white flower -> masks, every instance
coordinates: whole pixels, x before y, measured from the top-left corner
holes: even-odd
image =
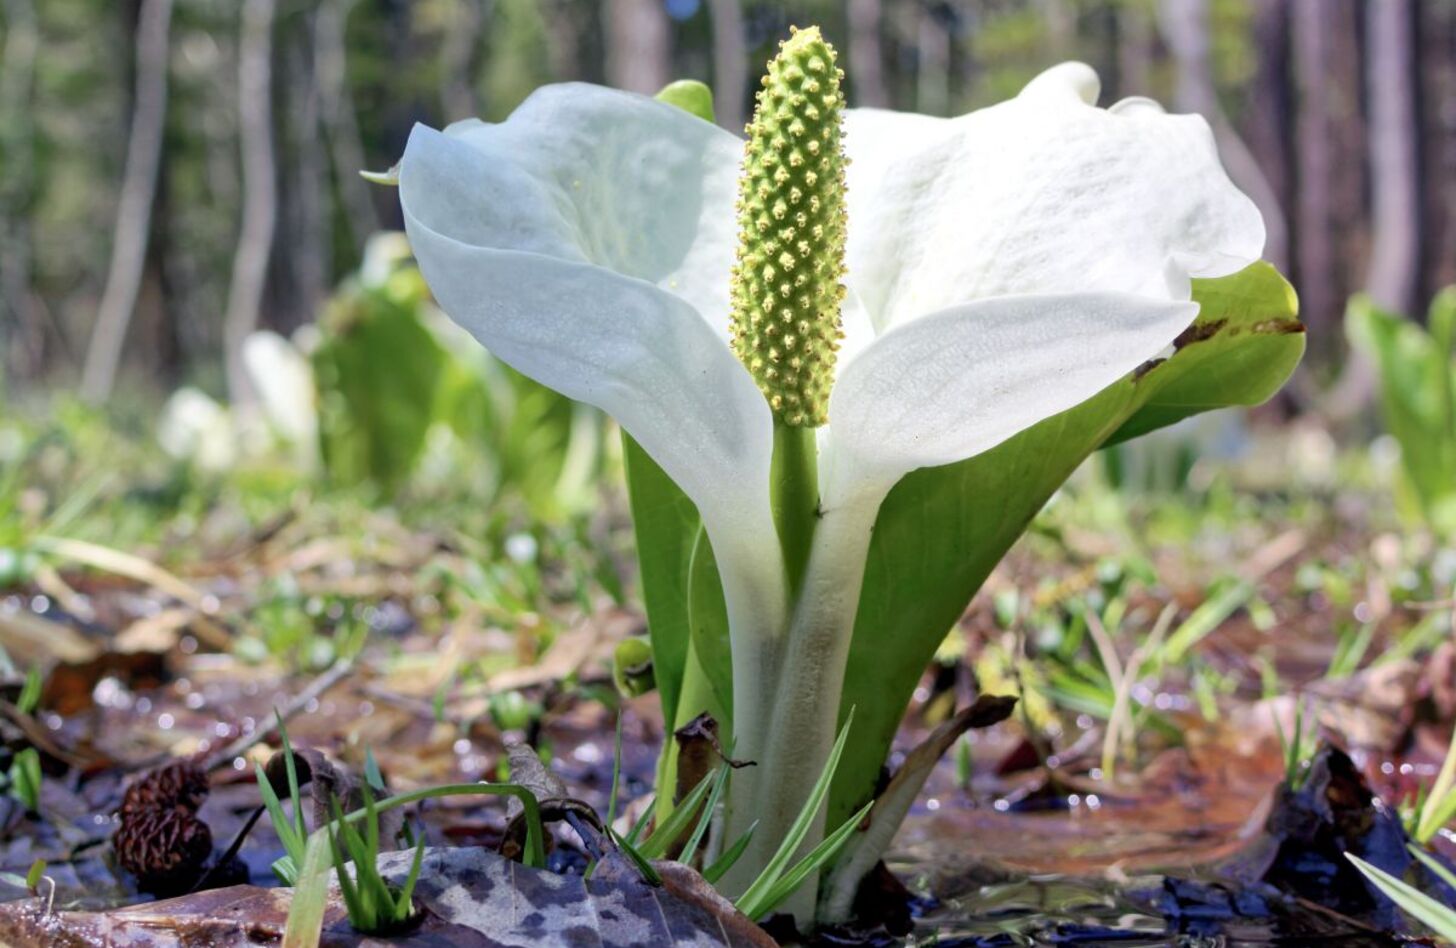
[[[312,367],[307,357],[295,345],[276,333],[264,330],[252,333],[244,340],[241,354],[244,367],[258,395],[263,413],[272,432],[293,448],[300,463],[309,470],[317,463],[318,432],[317,399]]]
[[[1196,116],[1171,116],[1143,98],[1097,109],[1098,77],[1085,65],[1068,63],[1045,72],[1009,102],[949,120],[867,109],[846,112],[849,234],[845,341],[820,443],[821,501],[827,515],[845,509],[866,533],[884,494],[909,470],[968,458],[1088,398],[1165,349],[1195,317],[1189,278],[1229,275],[1258,258],[1265,238],[1260,215],[1222,171],[1208,126]],[[768,500],[773,420],[762,395],[728,346],[729,280],[737,239],[734,206],[743,143],[733,135],[654,99],[573,83],[542,88],[500,125],[467,120],[442,132],[416,126],[397,174],[407,231],[424,274],[443,309],[499,357],[536,380],[612,414],[697,504],[717,553],[733,623],[783,627],[783,571]]]
[[[237,446],[233,423],[228,409],[200,390],[192,387],[182,387],[175,391],[165,404],[159,416],[157,434],[159,444],[167,454],[177,460],[196,465],[201,470],[212,473],[223,471],[232,466],[237,458]]]

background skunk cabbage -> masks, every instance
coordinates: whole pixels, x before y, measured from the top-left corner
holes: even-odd
[[[818,268],[845,287],[839,326],[813,327],[826,405],[770,410],[774,393],[733,326],[735,265],[771,289],[836,230],[796,233],[770,256],[738,253],[742,139],[658,101],[583,84],[538,90],[504,123],[414,129],[397,176],[407,229],[424,274],[443,309],[499,357],[540,382],[610,412],[646,453],[628,452],[658,682],[669,721],[692,716],[704,701],[732,722],[736,756],[760,762],[734,774],[728,834],[760,820],[740,877],[750,880],[805,801],[844,714],[856,707],[855,731],[836,777],[828,818],[835,825],[867,799],[916,677],[972,593],[1050,493],[1097,446],[1208,408],[1266,399],[1290,372],[1303,346],[1287,284],[1257,261],[1265,238],[1259,214],[1222,171],[1207,124],[1136,98],[1099,110],[1095,73],[1075,62],[1044,72],[1011,101],[955,119],[844,109],[843,261]],[[768,235],[814,198],[788,170],[761,164],[781,137],[837,118],[841,104],[831,50],[809,29],[789,40],[760,107],[789,110],[748,149],[746,200],[764,196]],[[786,432],[828,416],[811,438],[808,539],[801,554],[776,517]],[[804,155],[828,162],[841,145],[826,131]],[[743,212],[749,246],[756,212]]]

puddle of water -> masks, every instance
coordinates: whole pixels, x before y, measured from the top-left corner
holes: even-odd
[[[973,886],[946,896],[919,915],[908,945],[944,948],[1008,948],[1019,946],[1136,947],[1173,945],[1200,948],[1236,948],[1240,946],[1281,946],[1291,948],[1332,945],[1344,948],[1388,948],[1405,943],[1398,937],[1361,930],[1297,905],[1279,907],[1275,913],[1261,918],[1245,918],[1211,909],[1206,915],[1187,907],[1181,917],[1164,917],[1157,902],[1163,890],[1160,877],[1142,877],[1123,885],[1057,877],[1032,877],[1015,881]]]

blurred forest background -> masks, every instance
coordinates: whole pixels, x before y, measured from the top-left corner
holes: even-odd
[[[500,120],[539,84],[576,78],[651,93],[673,78],[695,77],[713,85],[722,124],[741,128],[758,71],[791,23],[819,23],[841,50],[852,104],[952,115],[1005,98],[1047,65],[1073,57],[1092,63],[1103,76],[1103,102],[1141,93],[1210,118],[1232,176],[1260,205],[1270,226],[1267,256],[1294,279],[1311,332],[1304,397],[1324,386],[1360,402],[1371,386],[1348,377],[1340,320],[1348,295],[1361,290],[1395,313],[1421,314],[1433,290],[1456,282],[1456,0],[802,0],[0,0],[0,374],[10,392],[77,386],[89,400],[191,382],[234,398],[247,394],[238,349],[256,327],[288,333],[318,317],[338,280],[358,266],[367,236],[400,225],[395,193],[362,180],[358,169],[386,170],[398,158],[412,122],[439,124],[473,115]]]

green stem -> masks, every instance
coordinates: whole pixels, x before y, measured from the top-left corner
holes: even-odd
[[[851,643],[873,525],[885,491],[876,490],[825,512],[814,539],[803,585],[783,653],[776,698],[767,733],[773,736],[761,761],[758,791],[750,807],[760,825],[741,865],[758,866],[769,858],[798,814],[823,769],[837,734],[846,661]],[[816,874],[784,908],[803,921],[811,920],[817,884]],[[822,809],[803,845],[803,852],[818,844],[823,835],[825,815]]]
[[[816,429],[802,426],[792,426],[776,420],[774,427],[774,441],[771,472],[771,498],[774,520],[783,552],[791,599],[797,596],[803,581],[818,517],[817,448]]]

